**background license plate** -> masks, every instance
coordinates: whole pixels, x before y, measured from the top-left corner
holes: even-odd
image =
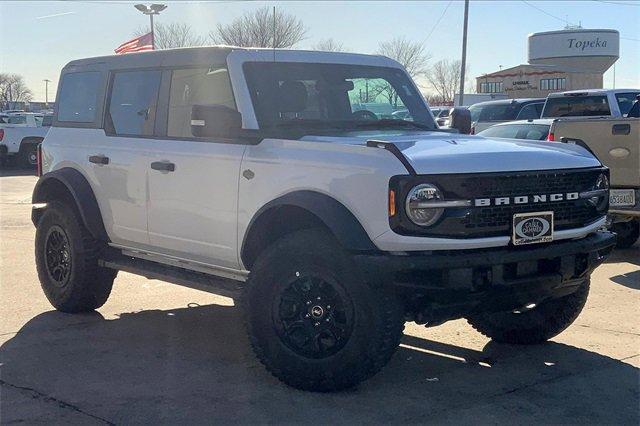
[[[621,206],[635,206],[635,195],[633,189],[618,189],[616,190],[610,190],[610,205],[618,207]]]
[[[514,214],[513,218],[512,237],[512,241],[514,245],[519,245],[539,243],[549,242],[553,240],[553,220],[554,218],[553,211],[541,212]]]

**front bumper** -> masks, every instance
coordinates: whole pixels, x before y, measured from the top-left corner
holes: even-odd
[[[410,313],[426,322],[435,323],[481,311],[493,311],[517,309],[531,303],[537,303],[548,298],[559,297],[572,293],[609,254],[616,242],[615,234],[605,231],[598,231],[584,238],[525,247],[505,247],[485,249],[428,252],[397,254],[363,254],[353,256],[366,281],[372,285],[392,287],[402,296]]]

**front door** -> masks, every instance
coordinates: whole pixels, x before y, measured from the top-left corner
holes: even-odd
[[[168,91],[168,106],[166,110],[166,138],[154,142],[153,157],[148,166],[149,185],[148,226],[150,243],[157,252],[185,259],[230,268],[237,268],[239,264],[237,253],[237,218],[238,186],[240,167],[245,145],[227,141],[195,138],[191,132],[191,110],[193,105],[222,105],[236,109],[226,66],[211,67],[176,69],[170,71],[170,85]]]

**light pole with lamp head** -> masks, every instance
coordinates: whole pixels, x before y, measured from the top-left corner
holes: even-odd
[[[151,30],[152,46],[153,50],[155,50],[154,25],[154,18],[153,20],[154,15],[158,15],[159,13],[167,8],[167,5],[163,4],[152,4],[149,6],[142,4],[137,4],[133,6],[145,15],[148,15],[150,18],[150,26]]]

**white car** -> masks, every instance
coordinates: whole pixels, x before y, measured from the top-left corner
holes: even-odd
[[[46,116],[40,114],[21,112],[11,112],[7,113],[0,113],[0,162],[4,164],[9,159],[17,159],[21,165],[33,168],[36,164],[37,157],[36,153],[38,144],[41,143],[49,128],[43,125],[43,120]]]
[[[305,390],[330,391],[351,387],[376,373],[389,361],[399,343],[406,319],[430,326],[465,317],[476,329],[497,341],[526,344],[541,343],[563,331],[576,317],[586,302],[591,271],[602,262],[615,243],[615,235],[602,230],[608,205],[608,170],[591,154],[579,146],[482,138],[439,130],[418,88],[400,64],[386,57],[341,53],[208,47],[169,50],[71,61],[62,71],[53,126],[41,146],[42,174],[34,190],[35,258],[42,290],[55,308],[65,312],[92,311],[106,302],[118,269],[239,298],[252,348],[271,373],[289,385]],[[362,94],[371,87],[394,88],[393,108],[409,110],[412,121],[383,117],[361,107]],[[467,110],[453,115],[452,129],[462,129],[471,125]],[[377,106],[389,98],[379,94]]]

